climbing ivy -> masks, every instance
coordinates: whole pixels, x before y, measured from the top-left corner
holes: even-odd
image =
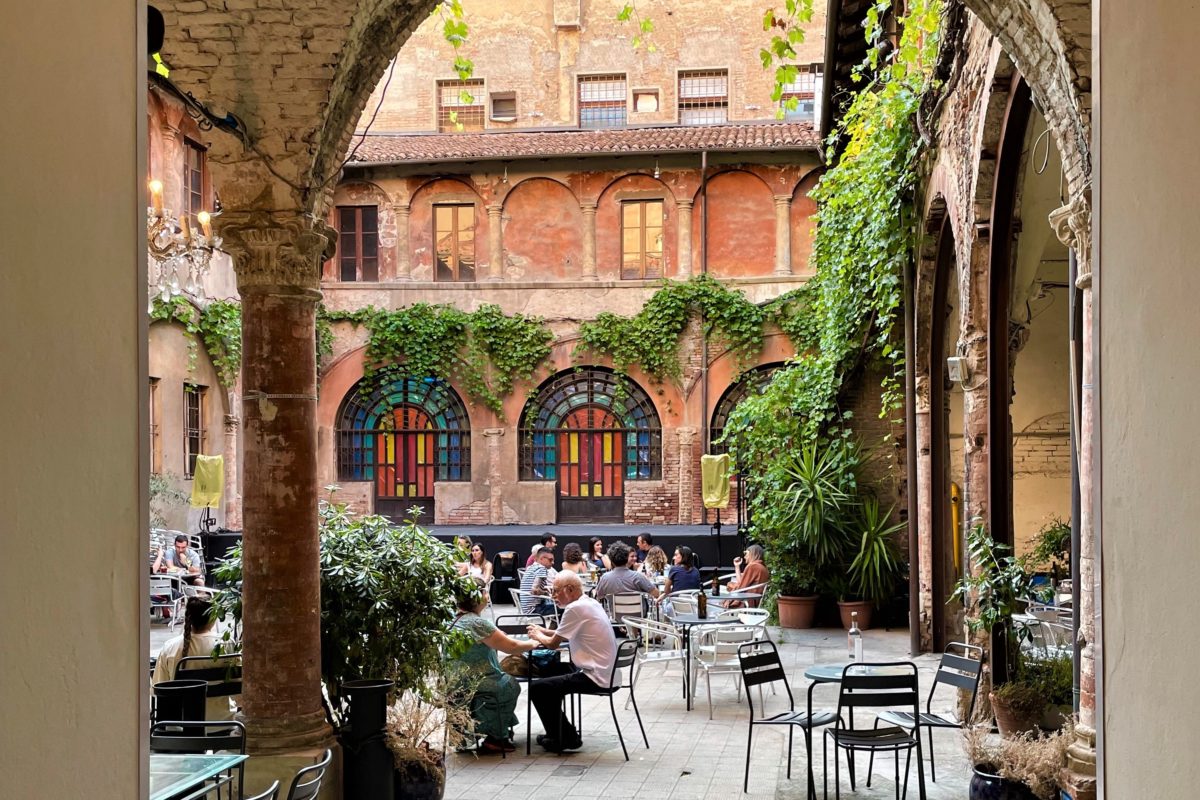
[[[913,0],[901,22],[902,36],[888,63],[880,63],[881,17],[890,5],[885,1],[871,8],[866,28],[869,56],[854,74],[861,85],[829,142],[846,142],[838,161],[825,173],[812,195],[819,205],[812,260],[816,275],[805,288],[808,313],[792,320],[812,342],[787,368],[778,371],[761,395],[746,399],[734,412],[727,426],[727,441],[740,462],[769,465],[749,476],[763,488],[782,478],[769,468],[781,452],[829,435],[841,436],[849,416],[839,408],[839,397],[848,377],[872,362],[883,370],[882,415],[890,415],[900,406],[903,354],[895,327],[902,298],[902,275],[914,242],[913,201],[919,140],[914,119],[923,94],[931,88],[940,35],[941,0]],[[768,16],[764,24],[776,24],[779,19],[801,20],[802,5],[789,3],[787,15]]]
[[[473,312],[462,311],[451,306],[420,303],[402,309],[382,310],[371,307],[354,311],[332,311],[321,307],[318,316],[318,347],[331,351],[332,334],[329,323],[344,322],[365,327],[369,333],[364,374],[367,380],[385,383],[394,376],[399,365],[412,375],[454,380],[474,399],[501,414],[503,398],[510,394],[516,380],[530,380],[539,365],[549,356],[553,335],[542,318],[518,314],[506,316],[498,306],[486,304]]]
[[[150,314],[151,321],[174,321],[183,325],[187,333],[189,345],[189,372],[195,369],[198,341],[202,343],[217,373],[219,384],[227,389],[235,384],[240,370],[242,346],[241,337],[241,306],[236,300],[214,300],[203,306],[194,305],[189,299],[181,295],[164,302],[159,296],[154,298]]]
[[[798,347],[808,346],[807,329],[794,318],[804,309],[803,290],[785,295],[765,306],[754,305],[740,290],[730,289],[709,275],[699,275],[682,282],[666,280],[638,313],[631,316],[621,316],[605,311],[594,320],[582,323],[579,330],[581,340],[575,354],[590,353],[608,355],[618,372],[627,372],[630,367],[637,366],[655,381],[679,380],[682,373],[679,350],[682,336],[693,314],[701,314],[704,321],[703,334],[723,345],[734,354],[739,372],[751,365],[763,347],[765,323],[776,322]]]

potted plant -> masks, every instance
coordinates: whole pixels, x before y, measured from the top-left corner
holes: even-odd
[[[1069,724],[1051,734],[1024,734],[1014,737],[994,737],[985,723],[966,726],[963,731],[964,748],[974,770],[969,787],[968,800],[1053,800],[1059,796],[1058,776],[1066,764],[1068,747],[1073,739],[1073,726]]]
[[[903,567],[894,536],[906,525],[891,522],[894,508],[881,511],[877,498],[867,496],[859,505],[857,521],[849,530],[853,556],[846,570],[850,594],[842,594],[838,603],[843,626],[849,630],[853,613],[858,613],[858,627],[864,630],[870,627],[873,608],[886,601],[894,591],[897,578]]]
[[[386,741],[395,763],[395,797],[415,800],[439,800],[444,792],[446,755],[449,750],[463,749],[476,744],[470,707],[470,699],[479,680],[466,670],[456,668],[455,662],[445,662],[431,677],[421,690],[409,690],[399,695],[387,710]]]
[[[788,628],[805,629],[812,627],[819,597],[816,591],[816,572],[811,562],[801,558],[790,559],[774,557],[767,551],[767,563],[774,585],[773,596],[768,598],[768,603],[774,600],[780,626]]]
[[[321,593],[321,668],[325,691],[322,698],[336,734],[348,745],[347,753],[364,754],[363,741],[371,740],[378,756],[388,757],[381,735],[385,722],[381,705],[377,714],[355,716],[379,725],[375,732],[352,729],[350,692],[371,696],[370,703],[386,702],[385,695],[402,696],[411,691],[425,692],[429,676],[439,670],[443,652],[457,639],[451,628],[456,606],[455,593],[463,579],[457,572],[454,552],[412,521],[400,526],[379,515],[354,515],[345,504],[321,503],[319,514]],[[344,770],[348,796],[391,797],[392,776],[389,768],[384,776],[373,770],[348,768]],[[235,587],[241,578],[241,550],[239,546],[216,571],[221,583]],[[217,596],[217,616],[241,618],[241,595],[232,589]],[[369,789],[357,783],[362,781],[372,781]],[[386,793],[378,785],[386,779]]]
[[[1070,575],[1071,553],[1071,526],[1069,521],[1051,514],[1048,521],[1035,535],[1032,549],[1022,560],[1027,573],[1048,570],[1052,581],[1051,590],[1061,577]]]

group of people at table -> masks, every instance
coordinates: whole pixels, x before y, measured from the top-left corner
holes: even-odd
[[[586,555],[578,544],[566,544],[560,569],[554,570],[556,537],[547,533],[533,549],[520,584],[520,615],[551,617],[560,608],[557,628],[528,624],[526,637],[511,637],[482,615],[488,603],[487,594],[462,593],[454,626],[468,634],[473,643],[460,657],[480,678],[471,706],[477,732],[485,737],[479,748],[484,753],[512,752],[515,748],[511,738],[520,688],[516,679],[501,668],[499,654],[524,654],[536,649],[556,650],[569,642],[569,662],[557,658],[539,669],[537,678],[530,681],[530,699],[546,733],[537,737],[538,744],[548,751],[561,752],[581,748],[582,738],[563,710],[564,697],[573,694],[595,694],[610,687],[617,655],[617,637],[625,633],[602,604],[605,598],[622,593],[642,593],[654,602],[662,602],[674,592],[701,589],[701,580],[690,547],[676,547],[669,568],[664,550],[654,544],[651,533],[639,534],[635,548],[618,541],[605,550],[599,537],[591,538]],[[735,575],[725,586],[729,589],[759,587],[769,579],[761,546],[751,545],[734,561]],[[485,586],[493,570],[481,545],[460,536],[455,544],[469,559],[459,564],[460,573],[473,576]],[[584,576],[592,578],[590,590],[585,585]],[[664,581],[661,590],[654,579]]]

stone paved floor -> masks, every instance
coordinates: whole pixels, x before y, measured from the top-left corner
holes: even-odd
[[[634,800],[698,800],[705,798],[780,798],[799,800],[805,796],[805,750],[798,730],[795,740],[792,780],[786,777],[786,732],[756,728],[749,794],[741,795],[749,712],[744,697],[737,699],[732,676],[713,676],[713,721],[709,721],[702,677],[694,711],[685,712],[678,667],[667,672],[660,666],[648,667],[639,675],[637,697],[651,747],[643,746],[632,709],[623,710],[625,692],[618,693],[618,714],[631,760],[624,761],[605,698],[584,697],[584,746],[579,752],[560,756],[546,753],[534,743],[532,756],[525,756],[525,694],[518,704],[518,752],[505,759],[495,756],[454,755],[449,763],[446,800],[523,800],[529,797],[562,798],[630,798]],[[841,630],[783,631],[772,629],[772,639],[777,643],[797,702],[803,705],[808,684],[802,673],[810,664],[846,661],[845,634]],[[929,799],[965,798],[970,771],[954,730],[933,733],[939,780],[935,785],[926,778]],[[907,631],[866,631],[864,648],[868,661],[909,660]],[[856,793],[849,792],[848,771],[843,760],[843,795],[861,798],[894,798],[893,761],[883,758],[876,760],[875,776],[869,789],[860,782]],[[938,657],[926,655],[917,659],[923,698],[931,684]],[[836,707],[837,689],[831,685],[817,688],[813,708]],[[942,690],[934,702],[934,710],[949,711],[955,702],[952,691]],[[819,736],[813,736],[818,797],[823,792]],[[784,709],[787,697],[766,695],[768,710]],[[915,764],[910,779],[911,798],[918,797]],[[534,713],[533,734],[543,732]],[[859,762],[860,778],[866,767],[866,758]]]

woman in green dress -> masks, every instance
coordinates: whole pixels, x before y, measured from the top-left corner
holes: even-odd
[[[514,678],[501,670],[497,656],[498,651],[510,654],[532,650],[538,646],[536,642],[515,640],[496,628],[492,622],[480,616],[487,603],[479,594],[461,594],[458,599],[459,612],[454,624],[455,628],[464,632],[473,643],[457,657],[479,680],[471,701],[471,714],[476,723],[476,732],[486,737],[479,750],[486,753],[512,752],[514,748],[511,738],[511,730],[518,721],[515,711],[520,692],[519,684]]]

